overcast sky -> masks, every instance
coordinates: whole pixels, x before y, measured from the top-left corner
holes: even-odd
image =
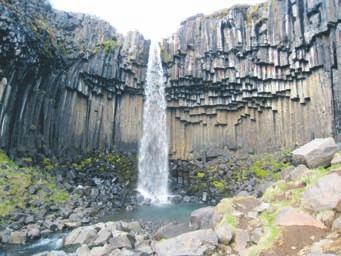
[[[88,13],[99,17],[109,22],[121,33],[125,33],[131,30],[137,30],[143,33],[146,38],[153,39],[158,39],[162,37],[168,37],[177,30],[181,21],[193,15],[200,13],[208,14],[218,10],[223,9],[236,4],[253,4],[265,1],[263,0],[49,0],[55,8],[62,10],[77,12]]]

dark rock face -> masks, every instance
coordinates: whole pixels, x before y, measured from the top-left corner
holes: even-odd
[[[145,78],[149,44],[140,33],[133,32],[124,37],[116,32],[108,23],[82,14],[74,14],[53,10],[49,4],[36,0],[5,0],[0,3],[0,146],[16,155],[23,155],[41,153],[48,155],[54,155],[60,158],[67,158],[94,150],[106,150],[114,147],[127,151],[136,151],[141,130],[143,97],[143,87]]]
[[[171,38],[163,42],[162,56],[167,77],[167,97],[169,104],[169,123],[171,138],[171,152],[173,158],[186,159],[196,158],[205,152],[209,156],[217,156],[227,150],[240,149],[247,152],[262,152],[302,144],[316,137],[327,137],[333,134],[340,138],[341,126],[341,65],[341,3],[336,0],[289,0],[283,1],[273,0],[256,6],[236,6],[228,10],[224,10],[209,16],[197,15],[183,22],[178,32]]]

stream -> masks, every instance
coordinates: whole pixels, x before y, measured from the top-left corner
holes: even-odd
[[[142,223],[146,223],[154,229],[170,222],[184,222],[189,221],[189,217],[192,211],[205,206],[202,204],[191,204],[180,204],[176,205],[170,204],[165,204],[146,206],[141,206],[131,211],[121,210],[117,210],[111,214],[107,214],[99,219],[98,222],[102,222],[117,221],[121,220],[126,221],[138,220]],[[0,249],[0,256],[30,256],[45,251],[59,250],[63,248],[63,239],[67,236],[67,231],[62,233],[58,233],[50,234],[49,236],[41,238],[24,245],[10,245]]]

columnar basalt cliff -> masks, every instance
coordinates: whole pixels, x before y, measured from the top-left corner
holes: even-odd
[[[271,0],[255,6],[238,6],[206,16],[197,15],[183,22],[179,31],[170,38],[162,42],[162,55],[167,83],[168,117],[168,126],[170,134],[170,152],[173,159],[191,159],[203,156],[216,156],[228,150],[238,150],[258,153],[302,144],[316,137],[341,136],[341,4],[339,0]],[[62,158],[97,150],[117,148],[126,151],[136,151],[142,130],[143,93],[148,57],[149,43],[139,32],[133,32],[124,37],[116,32],[108,23],[86,15],[69,13],[53,10],[50,5],[39,0],[0,0],[0,146],[15,155],[42,154]]]
[[[49,4],[39,0],[0,0],[0,146],[16,155],[21,155],[41,153],[45,155],[54,155],[60,158],[68,157],[94,150],[103,150],[115,148],[127,151],[132,150],[136,151],[142,129],[143,91],[149,47],[149,43],[137,32],[132,32],[124,37],[116,32],[108,23],[86,15],[69,13],[53,10]]]
[[[263,152],[302,144],[316,137],[341,136],[341,2],[337,0],[271,0],[262,4],[254,6],[236,6],[228,10],[221,11],[208,16],[200,15],[194,16],[183,22],[180,30],[169,39],[163,41],[162,56],[167,77],[168,118],[171,138],[171,150],[173,158],[190,159],[205,153],[209,156],[215,156],[226,150],[240,149],[246,152]]]

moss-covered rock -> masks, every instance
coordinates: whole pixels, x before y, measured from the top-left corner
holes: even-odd
[[[61,204],[65,202],[69,199],[69,194],[63,189],[58,187],[56,184],[55,178],[44,170],[36,167],[20,167],[7,156],[4,152],[0,151],[0,218],[8,215],[17,208],[34,208],[34,202],[38,200],[41,204],[50,203]]]

